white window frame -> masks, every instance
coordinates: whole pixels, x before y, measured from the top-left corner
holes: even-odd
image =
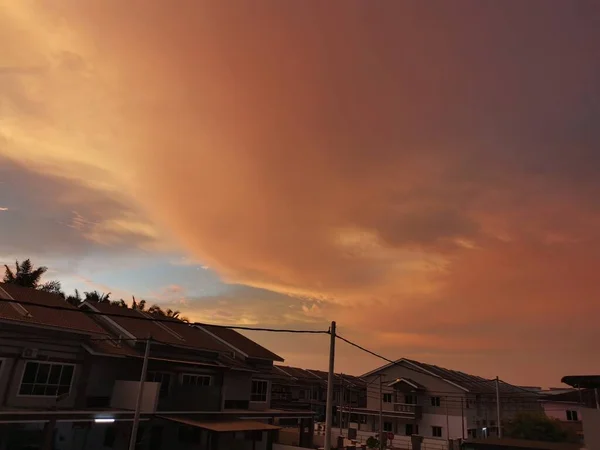
[[[269,388],[270,384],[268,380],[260,379],[252,379],[251,385],[250,398],[250,402],[253,403],[266,403],[268,402],[269,394]],[[265,391],[265,400],[252,400],[254,394],[253,391],[253,386],[255,382],[260,383],[265,383],[266,386]]]
[[[20,381],[17,392],[17,397],[36,398],[56,398],[60,395],[64,395],[65,394],[49,395],[24,394],[20,394],[23,382],[24,377],[28,364],[43,364],[53,366],[51,365],[69,366],[73,367],[73,370],[69,386],[69,390],[65,395],[70,396],[73,388],[73,384],[76,376],[76,371],[77,365],[73,363],[67,363],[61,362],[49,361],[27,360],[23,366]],[[45,385],[47,386],[50,384],[46,383]],[[36,383],[32,383],[35,385]],[[62,374],[62,368],[61,371]]]
[[[212,376],[207,374],[189,373],[182,373],[180,379],[181,386],[182,385],[189,385],[194,386],[207,387],[212,386]],[[186,377],[190,377],[196,379],[202,378],[204,379],[208,379],[208,385],[203,384],[191,383],[184,383],[184,378]]]
[[[431,396],[430,398],[430,402],[432,407],[441,407],[441,397],[439,396]]]
[[[383,403],[392,403],[393,401],[393,393],[383,393],[382,395],[382,399]],[[389,398],[389,401],[385,399],[388,398]]]
[[[432,437],[436,437],[440,438],[443,437],[443,427],[439,426],[432,426]],[[440,434],[438,435],[436,435],[436,430],[439,429]]]

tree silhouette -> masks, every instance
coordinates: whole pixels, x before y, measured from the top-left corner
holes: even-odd
[[[97,290],[93,290],[95,291],[88,292],[84,292],[84,300],[87,301],[98,303],[109,303],[110,301],[110,292],[106,294],[98,292]]]
[[[143,311],[145,310],[146,302],[147,301],[143,299],[138,302],[136,302],[136,300],[134,296],[132,296],[133,300],[131,309]]]
[[[110,301],[111,305],[123,307],[121,308],[128,308],[128,306],[126,302],[122,299],[121,299],[117,301]]]
[[[83,302],[82,298],[78,290],[76,288],[75,290],[75,294],[73,295],[66,296],[65,299],[67,302],[74,306],[77,306]]]
[[[517,439],[557,442],[577,442],[577,436],[573,431],[562,426],[561,421],[550,418],[541,413],[521,413],[516,416],[507,423],[505,429],[505,436]]]
[[[60,282],[56,281],[51,281],[41,284],[41,279],[48,269],[44,266],[34,267],[29,258],[21,262],[15,260],[15,270],[11,269],[8,265],[5,265],[5,274],[2,282],[18,285],[24,287],[38,289],[57,294],[62,295]]]

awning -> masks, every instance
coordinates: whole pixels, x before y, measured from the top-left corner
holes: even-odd
[[[209,421],[199,421],[191,419],[166,416],[161,416],[162,418],[186,425],[205,429],[217,432],[232,432],[255,431],[268,431],[282,429],[280,427],[265,423],[256,421],[246,420]]]

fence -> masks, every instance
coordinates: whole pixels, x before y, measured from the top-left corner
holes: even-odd
[[[393,450],[412,450],[411,436],[395,436],[394,440],[388,441],[387,448]],[[421,450],[448,450],[448,441],[443,439],[428,438],[424,437],[421,447]],[[369,438],[376,435],[376,432],[357,431],[356,439],[345,439],[344,446],[350,446],[354,444],[358,445],[365,444]],[[324,443],[324,431],[316,430],[313,441],[315,447],[323,447]],[[334,428],[332,431],[332,444],[336,446],[339,434],[339,429]]]

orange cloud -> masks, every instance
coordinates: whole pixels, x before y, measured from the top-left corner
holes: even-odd
[[[528,351],[554,357],[556,346],[569,353],[570,372],[582,367],[571,355],[586,356],[590,346],[585,334],[556,335],[566,319],[594,336],[598,289],[592,274],[599,252],[598,207],[596,102],[598,65],[594,45],[597,28],[568,4],[533,17],[525,6],[491,7],[473,2],[462,8],[385,2],[376,6],[356,2],[239,4],[183,2],[176,8],[161,2],[64,2],[54,6],[12,2],[0,18],[1,44],[11,56],[0,92],[12,114],[0,126],[0,154],[32,169],[88,187],[120,202],[136,212],[123,216],[116,212],[89,235],[95,240],[131,232],[157,240],[164,239],[163,228],[181,248],[219,272],[225,279],[320,301],[317,308],[308,301],[302,315],[335,318],[356,330],[368,329],[374,344],[386,349],[398,339],[398,351],[442,349],[507,352],[517,361]],[[547,364],[536,373],[558,379],[563,369]],[[261,321],[258,310],[242,314],[247,324]],[[17,38],[23,28],[37,30],[22,43]],[[226,319],[218,307],[207,314]]]

